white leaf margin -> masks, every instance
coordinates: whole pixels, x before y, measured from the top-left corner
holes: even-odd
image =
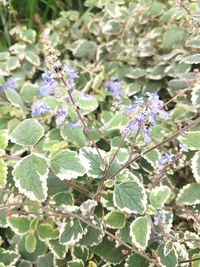
[[[198,153],[197,151],[191,160],[191,166],[192,172],[196,181],[196,182],[200,184],[200,173],[198,173],[198,164],[199,166],[199,171],[200,169],[200,151],[198,151]],[[199,163],[198,161],[199,159]]]
[[[41,182],[42,184],[42,189],[44,193],[44,199],[40,200],[38,199],[32,191],[28,191],[25,189],[23,187],[20,182],[20,180],[17,180],[14,174],[15,169],[26,159],[31,156],[34,155],[46,161],[48,167],[48,162],[46,158],[43,155],[39,154],[33,153],[21,159],[14,167],[12,172],[14,183],[15,181],[15,186],[17,187],[20,192],[29,198],[33,201],[38,201],[40,202],[45,201],[48,195],[47,178],[48,178],[49,168],[47,168],[47,172],[42,175],[39,175],[38,173]]]
[[[151,231],[151,225],[149,221],[146,217],[139,217],[135,219],[130,225],[130,235],[132,239],[133,244],[138,248],[142,250],[145,250],[146,246],[147,247],[149,239],[150,239]],[[132,226],[140,219],[142,218],[145,218],[148,223],[147,224],[147,232],[145,238],[146,238],[145,241],[145,246],[141,246],[141,244],[137,242],[136,237],[133,232],[132,230]]]
[[[177,203],[177,201],[181,196],[184,192],[186,190],[193,184],[196,184],[194,183],[190,184],[188,184],[183,187],[179,192],[177,196],[176,201]],[[191,202],[184,201],[184,205],[193,205],[200,204],[200,198],[195,201],[191,203]]]
[[[146,191],[143,185],[136,177],[132,176],[131,175],[131,180],[128,180],[119,184],[120,185],[126,182],[136,182],[141,189],[141,193],[144,195],[143,200],[141,200],[142,203],[144,207],[144,209],[147,205],[147,196]],[[134,213],[138,214],[138,211],[136,210],[131,210],[130,208],[126,207],[122,208],[117,205],[115,197],[115,190],[114,188],[113,196],[113,200],[114,206],[118,208],[121,211],[125,212],[129,214]]]

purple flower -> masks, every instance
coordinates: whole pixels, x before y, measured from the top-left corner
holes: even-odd
[[[114,99],[119,100],[121,99],[122,95],[121,85],[121,81],[119,81],[116,77],[112,77],[110,81],[105,84],[106,87],[111,94]]]
[[[172,162],[173,157],[170,155],[166,153],[161,157],[163,158],[160,158],[157,162],[160,167],[161,167],[167,164],[168,163]]]
[[[72,69],[69,65],[65,65],[65,68],[67,73],[69,77],[67,81],[68,83],[69,89],[73,89],[74,87],[74,80],[75,78],[79,78],[79,76],[77,72]]]
[[[144,140],[145,144],[147,144],[151,141],[150,132],[151,134],[151,129],[149,128],[144,128],[142,129],[142,133]]]
[[[8,78],[10,79],[7,79],[4,85],[0,86],[0,91],[9,90],[9,89],[14,90],[16,90],[16,79],[12,78]]]
[[[180,151],[183,152],[188,152],[189,150],[184,146],[186,145],[180,144],[179,145]]]
[[[39,102],[39,103],[31,108],[32,115],[41,115],[51,112],[51,108],[46,104],[43,102]]]
[[[75,122],[70,124],[69,127],[69,128],[73,129],[76,128],[81,125],[80,122],[80,120],[79,120],[75,121]]]
[[[47,96],[51,94],[53,90],[53,88],[55,84],[55,80],[50,76],[45,73],[42,74],[43,83],[39,86],[40,94],[43,96]]]
[[[159,220],[157,216],[154,216],[154,223],[155,225],[159,225]]]
[[[68,115],[67,109],[60,106],[59,106],[57,111],[57,115],[55,121],[57,126],[58,126],[62,125]]]
[[[124,112],[126,113],[124,114],[129,115],[135,111],[136,111],[137,107],[143,102],[143,98],[136,98],[132,105],[128,108],[129,109]]]

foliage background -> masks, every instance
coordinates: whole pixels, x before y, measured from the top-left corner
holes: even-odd
[[[41,74],[49,69],[49,64],[43,48],[42,35],[44,31],[49,32],[49,39],[63,65],[68,64],[79,73],[80,78],[76,80],[76,89],[72,92],[82,115],[84,115],[93,138],[105,159],[111,159],[121,140],[120,130],[127,126],[127,118],[124,113],[134,100],[134,96],[145,96],[145,92],[156,92],[167,105],[169,116],[168,121],[158,120],[156,126],[152,131],[152,142],[145,146],[142,136],[138,135],[134,153],[139,153],[158,143],[199,117],[200,97],[199,81],[200,43],[198,22],[199,10],[199,1],[181,4],[170,1],[141,0],[135,1],[122,0],[52,1],[11,1],[1,2],[0,86],[4,86],[9,77],[16,78],[17,90],[0,89],[0,156],[1,210],[0,214],[1,236],[0,266],[39,266],[87,266],[91,267],[100,266],[150,266],[148,260],[144,259],[147,254],[152,266],[190,266],[182,261],[200,257],[199,253],[200,155],[200,125],[196,125],[178,137],[172,139],[150,152],[142,156],[119,174],[114,174],[128,159],[133,138],[126,138],[108,174],[116,178],[106,180],[100,199],[96,198],[103,174],[103,167],[94,149],[80,126],[74,129],[68,127],[78,119],[73,109],[66,104],[69,115],[62,127],[56,127],[55,118],[61,100],[51,96],[41,97],[39,87],[42,81]],[[158,160],[164,152],[177,156],[179,141],[189,149],[189,153],[183,153],[165,169],[165,177],[161,182],[154,178]],[[138,200],[146,205],[136,213],[128,205],[127,195],[117,203],[117,191],[122,183],[141,193]],[[104,86],[114,75],[122,81],[123,96],[120,101],[116,101]],[[38,116],[31,115],[31,107],[37,104],[41,99],[53,109],[53,114]],[[85,200],[92,199],[99,200],[93,214],[85,214],[78,209]],[[14,132],[23,120],[33,118],[28,126],[23,126],[19,133]],[[21,159],[31,156],[31,167],[20,165]],[[151,225],[151,235],[148,231],[149,223],[154,224],[154,217],[160,217],[159,226]],[[130,246],[116,246],[115,236]],[[134,226],[133,222],[140,218],[144,219],[144,225]],[[89,93],[93,99],[84,99],[80,92]],[[81,164],[89,161],[91,165],[86,172]],[[67,95],[66,89],[61,87],[62,101]],[[99,230],[88,226],[84,220],[98,226]],[[133,240],[139,232],[139,247]],[[42,187],[35,177],[43,177]],[[164,209],[166,217],[162,220],[160,212]],[[66,162],[71,162],[69,170],[65,170]],[[199,261],[193,261],[192,266],[199,266]],[[27,181],[28,174],[32,173],[32,178]],[[109,233],[103,239],[106,229]],[[160,199],[158,194],[167,196]],[[61,155],[62,161],[56,161]],[[76,171],[74,178],[71,171]],[[68,217],[73,217],[71,224]],[[131,196],[136,194],[132,191]]]

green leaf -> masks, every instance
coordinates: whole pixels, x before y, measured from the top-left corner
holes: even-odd
[[[61,244],[63,244],[71,246],[75,245],[82,237],[85,231],[83,229],[81,224],[79,220],[75,219],[74,220],[70,219],[72,220],[67,220],[64,222],[62,224],[60,232],[59,240]]]
[[[126,212],[130,214],[132,213],[136,213],[143,214],[146,208],[147,200],[146,193],[144,187],[140,182],[135,179],[135,180],[124,182],[116,186],[114,190],[113,200],[116,207],[117,207],[122,211]]]
[[[178,264],[177,257],[175,253],[174,248],[166,257],[164,254],[164,245],[160,245],[157,250],[157,254],[162,265],[162,266],[167,267],[176,267]]]
[[[27,217],[19,215],[13,215],[9,218],[8,223],[9,225],[13,231],[17,234],[22,235],[28,232],[30,225],[30,221]]]
[[[21,37],[22,39],[23,40],[28,43],[33,44],[35,41],[36,35],[36,31],[32,30],[33,29],[29,29],[24,32],[23,33]]]
[[[87,139],[85,135],[81,126],[73,129],[68,126],[70,125],[67,125],[67,126],[61,129],[61,135],[63,138],[65,140],[72,143],[73,144],[80,147],[85,146],[87,142]]]
[[[22,99],[25,103],[30,103],[32,104],[34,99],[40,97],[40,93],[37,87],[29,82],[26,82],[23,86],[20,92],[20,95]]]
[[[104,24],[102,28],[102,32],[107,35],[114,35],[119,33],[120,31],[120,25],[117,20],[110,20],[108,21]]]
[[[177,28],[170,28],[164,33],[163,38],[163,47],[166,49],[171,49],[173,45],[176,45],[182,42],[184,37],[184,33],[180,28],[176,27]]]
[[[95,42],[86,40],[84,39],[80,39],[71,45],[73,46],[72,51],[73,55],[78,58],[88,57],[92,58],[95,55],[97,46]]]
[[[12,142],[20,145],[29,146],[35,145],[40,139],[44,134],[44,130],[41,124],[35,119],[27,119],[23,121],[14,129],[10,136]]]
[[[48,246],[50,250],[53,254],[55,258],[60,259],[64,259],[66,254],[68,250],[66,246],[59,243],[59,239],[54,239],[56,240],[51,240],[47,241]]]
[[[107,227],[113,229],[120,229],[124,227],[126,223],[126,219],[124,213],[123,213],[119,211],[113,211],[109,212],[104,218],[104,221]]]
[[[149,220],[145,217],[138,217],[131,223],[130,228],[130,235],[132,239],[133,244],[138,248],[143,250],[147,247],[151,232],[151,226]]]
[[[198,152],[200,151],[196,152],[191,161],[191,166],[192,172],[196,181],[196,182],[200,184],[200,152]]]
[[[24,194],[29,198],[34,201],[34,200],[43,201],[46,199],[47,195],[47,184],[48,170],[48,166],[46,160],[46,159],[35,154],[34,154],[27,156],[18,162],[15,166],[13,172],[13,177],[16,186],[22,194]]]
[[[191,267],[200,267],[200,260],[196,260],[198,261],[194,261],[193,260],[192,265]],[[192,255],[192,259],[199,259],[200,257],[200,253],[196,253]]]
[[[53,256],[51,253],[47,253],[49,254],[39,256],[37,259],[37,265],[35,266],[40,267],[48,267],[46,266],[51,267],[55,267]]]
[[[191,96],[192,94],[191,100],[193,105],[197,108],[199,108],[200,106],[200,83],[198,83],[193,87],[192,92]]]
[[[114,265],[123,261],[124,257],[124,256],[121,252],[123,248],[122,246],[118,247],[115,247],[115,242],[111,241],[109,241],[107,237],[104,237],[103,241],[98,245],[97,246],[93,246],[89,249],[94,253],[103,259],[105,261],[109,263],[113,263]]]
[[[35,237],[33,233],[30,233],[26,235],[25,242],[25,247],[27,251],[31,253],[35,251],[37,242]]]
[[[2,248],[0,248],[0,262],[2,263],[6,266],[17,266],[14,264],[16,264],[19,258],[19,254],[11,250],[6,250]]]
[[[190,64],[199,64],[200,62],[200,54],[195,54],[188,56],[182,60],[184,62]]]
[[[171,189],[167,186],[165,185],[161,185],[152,189],[150,193],[150,201],[153,206],[157,209],[161,209],[163,206],[168,200],[171,193]]]
[[[176,199],[176,203],[179,205],[191,205],[200,204],[200,184],[192,183],[193,184],[188,184],[186,185],[180,190],[178,195]]]
[[[7,176],[8,172],[7,164],[1,159],[0,160],[0,188],[4,188],[6,184],[7,180]]]
[[[20,63],[17,57],[13,56],[11,56],[10,58],[9,56],[8,63],[8,67],[10,71],[15,70],[15,69],[20,67]]]
[[[8,131],[3,129],[4,130],[0,130],[0,149],[5,149],[7,147],[8,143],[8,138],[9,140],[8,135]]]
[[[145,69],[137,68],[133,69],[132,69],[126,74],[126,78],[127,77],[131,79],[138,79],[145,76],[146,74],[146,73]]]
[[[171,240],[167,241],[164,245],[164,255],[167,256],[173,249],[173,245]]]
[[[25,51],[24,56],[25,54],[25,59],[30,63],[33,65],[38,66],[40,66],[40,59],[39,57],[35,52],[31,51]]]
[[[81,162],[87,171],[88,176],[92,177],[93,178],[99,178],[103,177],[104,173],[104,172],[101,167],[101,161],[97,152],[95,148],[88,147],[84,147],[80,149],[80,158]],[[99,150],[100,153],[103,158],[105,158],[105,152],[101,150]]]
[[[199,150],[200,148],[200,140],[199,135],[200,137],[200,131],[192,131],[185,133],[178,137],[179,142],[185,145],[188,149],[193,150]]]
[[[81,113],[84,115],[92,112],[97,109],[98,105],[98,102],[95,96],[91,95],[75,90],[74,90],[72,94],[75,101],[77,105],[82,111]]]
[[[72,254],[73,258],[75,258],[83,260],[83,262],[89,261],[88,260],[90,256],[89,249],[89,248],[81,246],[77,246],[73,248]]]
[[[23,101],[22,100],[20,96],[17,91],[11,89],[9,90],[5,90],[5,94],[9,102],[11,102],[12,105],[23,109],[24,107]]]
[[[138,254],[134,254],[128,257],[124,266],[125,267],[147,267],[149,266],[149,262],[145,259],[139,255]]]
[[[68,267],[84,267],[84,264],[82,260],[78,259],[72,261],[68,261],[67,266]]]
[[[68,180],[75,179],[79,176],[81,176],[85,174],[85,170],[81,162],[77,153],[73,151],[65,150],[66,151],[61,151],[55,154],[51,161],[51,166],[52,170],[56,176],[57,176],[62,180]]]
[[[83,233],[83,237],[80,239],[79,244],[82,246],[87,246],[85,247],[97,245],[101,242],[103,237],[102,232],[102,231],[93,227],[89,225],[87,225],[83,223],[83,228],[84,226],[86,230],[87,228],[87,232]],[[101,226],[97,219],[95,218],[96,225],[101,229]]]
[[[73,206],[74,204],[74,199],[72,193],[65,191],[61,192],[59,192],[55,194],[52,198],[55,202],[55,203],[57,206],[64,205],[69,205]]]
[[[54,227],[50,224],[46,223],[42,224],[38,227],[38,237],[43,241],[49,240],[52,239],[57,239],[59,234],[58,230],[53,228]]]

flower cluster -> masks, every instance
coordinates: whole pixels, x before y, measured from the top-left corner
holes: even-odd
[[[155,93],[147,93],[146,92],[147,98],[146,102],[144,98],[137,98],[125,113],[128,116],[129,120],[128,126],[122,131],[122,135],[126,136],[132,133],[136,133],[140,131],[141,131],[142,135],[143,135],[144,141],[146,144],[150,142],[151,138],[150,136],[152,128],[156,126],[156,120],[157,116],[158,116],[163,119],[167,119],[168,115],[168,114],[164,109],[164,105],[163,101],[159,100],[159,96]]]
[[[57,126],[59,126],[63,124],[65,120],[68,115],[67,109],[65,107],[59,106],[57,110],[57,115],[55,121]]]
[[[112,77],[110,81],[105,84],[106,87],[114,99],[119,100],[121,99],[122,95],[121,85],[121,81],[119,81],[116,77]]]
[[[154,223],[155,225],[159,225],[159,219],[162,221],[165,221],[166,217],[166,211],[163,209],[159,211],[159,217],[158,219],[158,216],[154,216]]]
[[[4,85],[0,86],[0,92],[3,91],[11,89],[12,90],[16,90],[16,79],[12,78],[8,78],[10,79],[7,79]]]
[[[171,163],[173,159],[172,155],[165,153],[157,162],[158,166],[161,167],[165,166],[167,164]]]
[[[42,76],[43,82],[39,87],[40,93],[42,96],[46,96],[50,95],[53,91],[55,84],[56,81],[49,75],[48,75],[45,73],[43,73]]]
[[[68,86],[70,90],[74,89],[74,80],[75,78],[79,78],[79,76],[76,71],[73,70],[69,65],[65,65],[65,69],[68,75],[68,81],[67,79]]]
[[[51,109],[48,105],[41,101],[42,102],[40,102],[36,105],[31,108],[32,115],[41,115],[46,114],[52,111],[51,110]]]

